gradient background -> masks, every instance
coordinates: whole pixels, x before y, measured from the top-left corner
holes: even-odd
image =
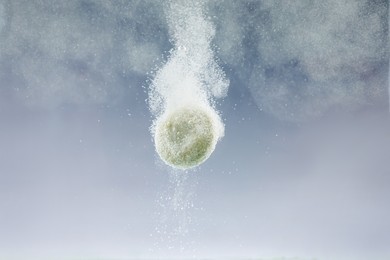
[[[49,0],[0,0],[0,259],[103,259],[157,257],[161,258],[274,257],[299,257],[306,259],[390,259],[390,144],[389,85],[389,4],[387,0],[243,1],[210,1],[206,11],[216,28],[213,47],[220,64],[230,80],[229,94],[217,103],[226,127],[225,135],[208,161],[197,169],[187,172],[176,172],[163,165],[156,154],[149,128],[153,120],[146,102],[149,82],[154,71],[163,65],[172,47],[161,1]]]

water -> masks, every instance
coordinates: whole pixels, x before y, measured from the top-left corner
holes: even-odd
[[[307,259],[389,259],[390,180],[389,169],[390,140],[389,107],[389,45],[388,28],[389,0],[334,1],[214,1],[193,3],[189,1],[106,1],[102,0],[44,1],[0,0],[0,259],[235,259],[289,259],[295,256]],[[158,158],[149,130],[152,119],[152,138],[160,122],[172,122],[169,118],[190,105],[213,119],[211,126],[198,128],[213,136],[211,144],[199,158],[189,159],[195,170],[174,169]],[[141,87],[149,76],[151,84],[148,94]],[[152,74],[147,74],[161,57],[160,64]],[[229,84],[229,94],[221,101],[216,101],[226,94]],[[186,120],[174,127],[185,126]],[[198,132],[188,140],[196,140]],[[179,141],[178,150],[185,148]],[[193,130],[189,123],[185,130]]]
[[[158,255],[162,253],[165,255],[196,255],[195,245],[196,225],[196,221],[193,216],[195,212],[201,210],[196,204],[196,188],[198,183],[197,176],[195,171],[184,171],[171,169],[169,172],[169,183],[165,190],[159,195],[157,200],[156,219],[157,224],[155,230],[151,235],[154,240],[153,247],[149,249],[152,255]]]

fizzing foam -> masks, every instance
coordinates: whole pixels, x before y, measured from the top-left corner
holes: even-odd
[[[215,32],[213,25],[205,16],[204,9],[206,2],[190,1],[169,1],[165,10],[172,40],[175,46],[171,52],[167,62],[156,74],[150,87],[149,98],[150,109],[156,117],[151,129],[153,134],[157,153],[164,162],[173,167],[183,169],[194,167],[205,161],[212,153],[218,140],[224,135],[224,126],[219,115],[214,106],[214,99],[225,96],[229,83],[216,61],[210,44]]]

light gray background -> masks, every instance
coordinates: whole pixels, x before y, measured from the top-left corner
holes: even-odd
[[[148,82],[154,71],[163,65],[172,47],[161,1],[0,0],[0,259],[66,258],[215,257],[295,257],[325,259],[388,259],[390,255],[390,125],[388,85],[389,71],[388,1],[335,1],[211,1],[205,10],[216,27],[213,47],[220,64],[230,80],[229,94],[217,104],[225,124],[225,135],[213,154],[199,169],[187,173],[175,172],[164,166],[155,153],[149,129],[153,119],[146,103]],[[186,232],[176,232],[182,226]]]

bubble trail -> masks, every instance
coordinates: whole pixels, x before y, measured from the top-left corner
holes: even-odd
[[[226,95],[229,82],[215,59],[211,46],[211,41],[215,33],[214,27],[205,14],[206,1],[176,1],[172,0],[167,3],[164,10],[166,15],[171,37],[174,47],[170,52],[168,60],[164,66],[158,70],[151,84],[149,94],[149,103],[151,111],[155,117],[151,130],[155,142],[156,150],[162,160],[167,164],[175,168],[186,169],[197,166],[206,160],[212,153],[218,141],[224,134],[224,126],[218,113],[215,108],[215,99]]]

